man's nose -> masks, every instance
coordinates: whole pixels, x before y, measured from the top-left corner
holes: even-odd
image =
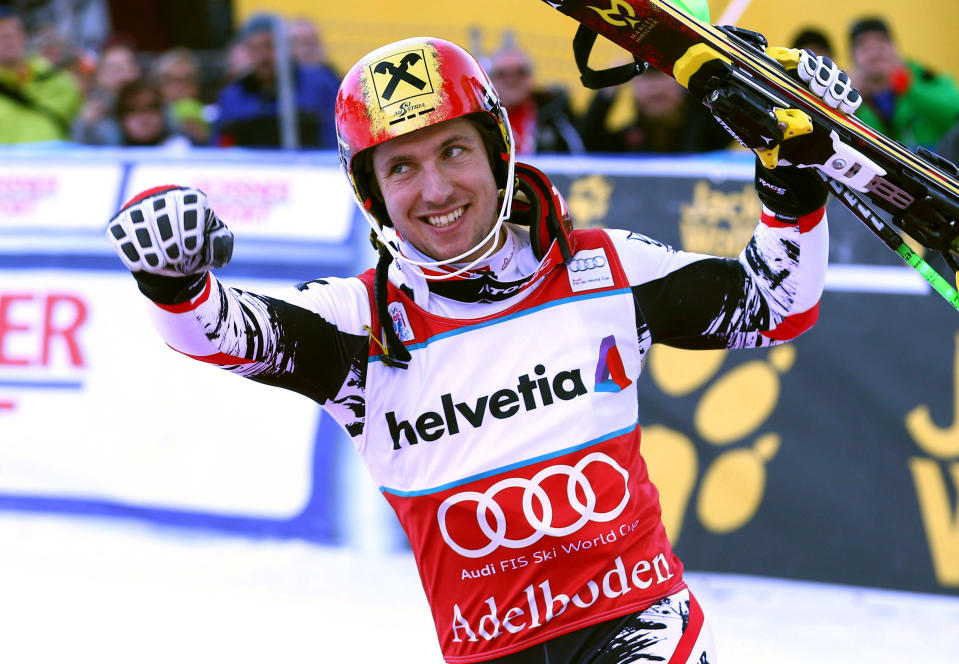
[[[429,165],[423,170],[424,175],[422,182],[422,196],[425,201],[439,205],[447,202],[453,194],[453,186],[447,173],[442,169],[434,165]]]

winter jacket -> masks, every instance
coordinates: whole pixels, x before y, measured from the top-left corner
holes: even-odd
[[[959,119],[959,89],[951,77],[945,74],[935,72],[914,62],[908,62],[906,67],[895,75],[890,90],[883,94],[868,96],[856,114],[865,123],[909,147],[924,146],[933,148]],[[884,105],[891,106],[891,117],[879,110]]]
[[[218,99],[219,115],[214,127],[215,133],[214,143],[223,146],[278,147],[282,144],[276,91],[267,91],[251,73],[224,87]],[[298,66],[295,71],[294,82],[300,147],[333,149],[337,146],[334,120],[334,110],[339,81],[331,70],[321,67]]]
[[[6,68],[0,68],[0,144],[7,144],[66,140],[69,136],[69,127],[82,102],[82,96],[79,86],[73,76],[67,72],[53,67],[49,62],[40,57],[31,57],[26,63],[23,71],[18,73]]]

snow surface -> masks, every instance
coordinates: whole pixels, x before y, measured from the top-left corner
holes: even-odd
[[[0,662],[22,664],[62,662],[133,663],[276,663],[325,662],[416,664],[442,662],[428,610],[410,554],[367,553],[358,548],[328,548],[297,541],[256,540],[195,533],[122,521],[0,513]],[[721,663],[804,664],[894,663],[959,664],[959,598],[729,575],[688,573],[688,581],[701,603],[715,635]]]

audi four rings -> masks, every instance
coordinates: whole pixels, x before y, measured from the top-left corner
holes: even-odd
[[[584,457],[573,466],[558,464],[543,469],[529,479],[519,478],[506,478],[492,485],[484,492],[466,491],[455,494],[445,499],[438,509],[437,517],[443,538],[452,549],[461,555],[471,558],[479,558],[487,555],[501,546],[517,549],[531,545],[546,535],[561,537],[574,533],[589,522],[608,522],[621,514],[627,505],[629,497],[627,471],[606,454],[595,452]],[[454,541],[449,532],[446,521],[446,515],[451,506],[466,501],[475,501],[477,525],[489,543],[478,549],[467,548]],[[583,471],[590,463],[604,463],[623,477],[623,496],[615,508],[605,512],[595,512],[596,494]],[[507,526],[505,511],[494,499],[501,490],[514,487],[523,489],[522,508],[527,522],[535,531],[524,539],[511,539],[506,536]],[[567,499],[580,518],[566,526],[555,528],[552,524],[553,507],[550,496],[540,485],[543,480],[554,475],[567,475]],[[533,512],[533,501],[534,495],[543,512],[542,520]],[[490,527],[486,512],[492,513],[495,523],[495,529]],[[577,495],[577,486],[581,489],[587,502],[582,503]]]
[[[596,257],[582,258],[574,258],[568,265],[568,270],[574,272],[584,271],[603,267],[607,265],[607,261],[605,257],[601,256],[594,256]]]

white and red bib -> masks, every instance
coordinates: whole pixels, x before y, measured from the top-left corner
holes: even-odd
[[[410,540],[434,617],[444,658],[450,662],[471,662],[505,655],[576,629],[640,609],[684,587],[681,564],[670,549],[661,520],[657,491],[650,482],[640,451],[636,381],[650,340],[638,338],[634,301],[614,246],[603,231],[580,231],[574,261],[564,267],[554,246],[541,280],[522,301],[496,315],[467,321],[441,318],[418,307],[400,290],[390,285],[388,309],[395,329],[413,356],[407,371],[390,368],[380,361],[381,347],[371,342],[366,388],[366,429],[355,442],[366,466],[395,510]]]

